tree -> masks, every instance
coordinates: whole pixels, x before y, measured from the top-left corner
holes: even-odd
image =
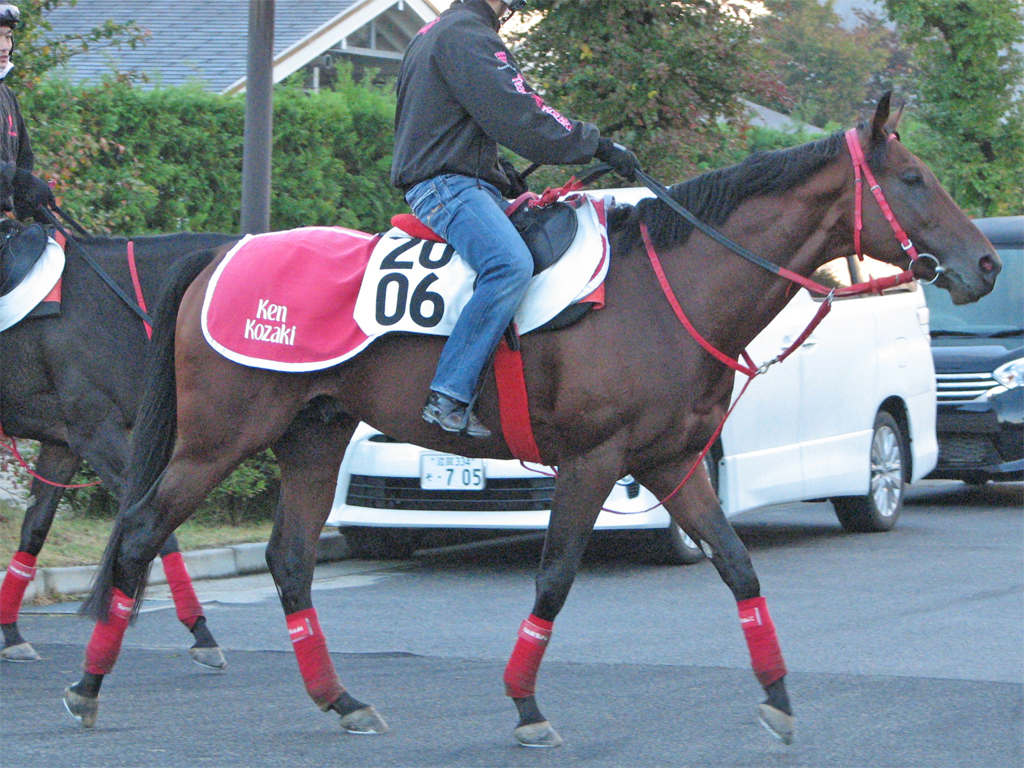
[[[834,11],[834,0],[765,0],[764,4],[769,13],[756,19],[756,26],[768,51],[776,74],[786,87],[786,98],[766,105],[789,112],[802,121],[822,127],[830,123],[846,126],[859,119],[864,111],[873,107],[881,93],[892,87],[893,74],[905,66],[905,55],[891,31],[872,13],[859,13],[860,23],[851,30],[844,28],[842,18]]]
[[[905,132],[905,140],[933,169],[960,205],[978,216],[1021,213],[1024,206],[1024,180],[1020,165],[1024,155],[1024,52],[1024,11],[1017,0],[886,0],[886,11],[905,41],[913,47],[914,80],[908,85],[918,123]]]
[[[34,88],[48,71],[67,63],[77,54],[97,46],[126,45],[133,48],[145,39],[148,33],[133,22],[119,23],[109,20],[102,25],[90,30],[58,35],[52,31],[52,26],[45,20],[45,14],[61,6],[74,6],[79,0],[21,0],[18,4],[21,17],[15,36],[16,43],[14,57],[17,66],[10,76],[12,82],[16,82],[23,88]]]
[[[719,151],[722,136],[742,136],[722,129],[721,121],[743,124],[746,116],[739,97],[760,101],[779,95],[780,86],[764,63],[744,4],[730,0],[536,0],[533,22],[516,41],[516,54],[531,83],[552,104],[569,115],[596,123],[604,133],[633,148],[650,172],[676,181],[698,169],[710,153]]]

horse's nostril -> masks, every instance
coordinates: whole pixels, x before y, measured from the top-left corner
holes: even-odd
[[[995,260],[989,255],[984,255],[979,262],[979,266],[982,272],[991,273],[998,271],[998,266]]]

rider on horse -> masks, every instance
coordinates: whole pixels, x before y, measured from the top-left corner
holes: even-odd
[[[56,202],[48,184],[32,174],[34,167],[34,155],[18,100],[6,83],[6,76],[14,68],[10,59],[13,47],[13,31],[20,19],[20,11],[16,6],[9,4],[0,4],[0,119],[4,128],[0,132],[0,164],[11,163],[15,168],[12,182],[18,207],[16,211],[19,220],[31,216],[41,206],[47,206]]]
[[[552,164],[582,164],[597,156],[630,180],[640,165],[632,152],[602,136],[594,124],[568,119],[549,106],[526,84],[514,58],[497,33],[503,22],[526,6],[526,0],[459,0],[419,32],[405,53],[398,79],[394,158],[391,177],[419,219],[456,248],[478,275],[472,298],[464,308],[442,352],[423,413],[424,420],[449,431],[486,439],[491,434],[472,411],[479,379],[526,290],[534,267],[530,251],[504,212],[506,195],[516,196],[527,189],[511,164],[499,159],[499,144],[534,162]]]

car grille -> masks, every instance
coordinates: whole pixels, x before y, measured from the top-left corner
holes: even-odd
[[[940,452],[938,462],[938,469],[972,468],[1000,462],[999,455],[990,437],[986,436],[966,434],[941,434],[940,439]]]
[[[982,396],[991,389],[999,385],[990,372],[980,373],[941,373],[936,375],[937,385],[937,404],[954,404],[971,402]]]
[[[419,478],[388,477],[351,475],[346,504],[365,508],[435,511],[540,511],[550,509],[554,491],[555,478],[545,476],[534,478],[488,478],[486,488],[480,491],[443,491],[421,489]]]

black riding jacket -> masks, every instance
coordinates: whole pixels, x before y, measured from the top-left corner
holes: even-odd
[[[398,78],[395,141],[391,182],[405,192],[415,184],[446,172],[486,180],[506,194],[510,183],[498,163],[498,144],[503,145],[530,161],[547,164],[577,164],[589,162],[596,150],[599,132],[595,125],[566,118],[549,106],[526,84],[513,57],[497,33],[500,21],[486,0],[458,1],[418,33],[406,50]]]
[[[15,95],[1,78],[0,80],[0,162],[14,162],[18,168],[32,171],[34,167],[34,155],[18,101]]]

